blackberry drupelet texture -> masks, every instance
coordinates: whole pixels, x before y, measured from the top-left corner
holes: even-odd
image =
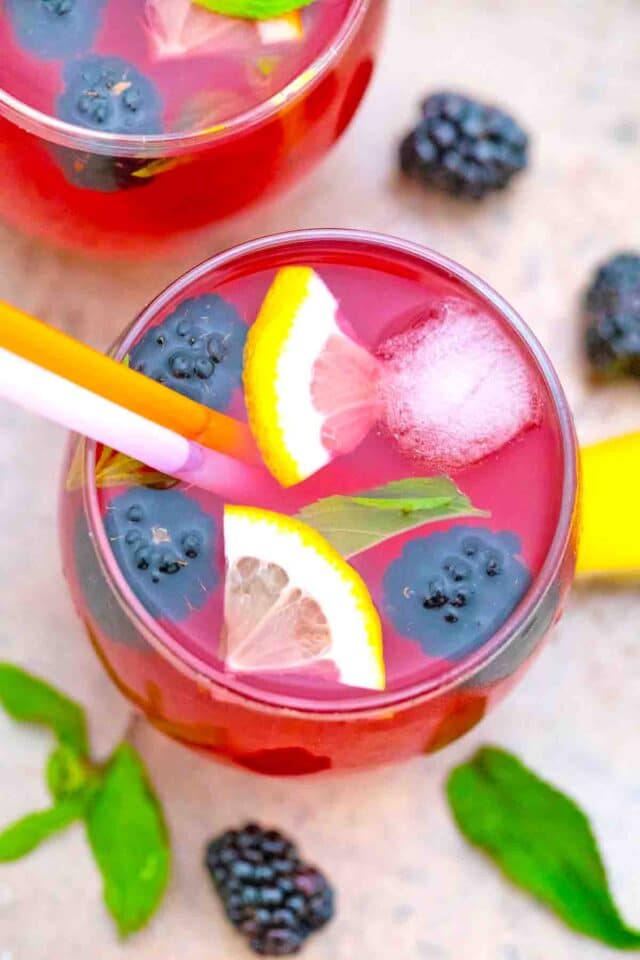
[[[531,575],[518,557],[521,545],[517,536],[509,532],[495,533],[482,527],[452,526],[448,531],[414,539],[405,546],[401,556],[389,566],[384,577],[384,611],[400,634],[417,640],[425,652],[431,656],[457,660],[474,651],[490,638],[508,617],[527,590]]]
[[[244,346],[247,334],[247,328],[235,307],[218,295],[206,294],[183,300],[162,323],[149,329],[130,352],[129,361],[131,368],[168,386],[191,399],[222,412],[226,410],[235,391],[241,388]]]
[[[278,831],[263,829],[256,824],[250,823],[238,830],[229,830],[208,844],[205,863],[230,921],[249,939],[251,948],[260,955],[283,956],[297,953],[310,933],[325,925],[334,915],[334,899],[332,890],[321,871],[300,861],[295,845]]]
[[[106,512],[104,526],[114,554],[122,572],[132,590],[152,616],[178,621],[203,606],[218,580],[216,546],[219,529],[214,519],[203,511],[195,500],[178,489],[160,490],[135,485],[113,499]]]
[[[598,373],[614,377],[628,375],[640,378],[640,254],[627,252],[616,255],[599,267],[585,296],[584,311],[587,323],[586,336],[587,356],[594,370]]]
[[[65,87],[57,102],[57,110],[60,120],[91,130],[107,133],[133,135],[150,135],[162,133],[163,104],[155,85],[132,65],[118,57],[92,55],[68,63],[64,72]],[[119,157],[58,147],[56,153],[70,182],[81,188],[107,192],[144,185],[152,178],[136,176],[150,161],[133,157]]]
[[[133,649],[148,650],[147,645],[124,612],[119,602],[105,582],[104,575],[96,554],[96,545],[90,532],[83,512],[79,512],[75,526],[73,548],[73,564],[79,587],[90,617],[84,620],[88,628],[91,618],[94,622],[96,629],[91,633],[103,633],[111,640]]]
[[[26,50],[43,59],[58,59],[79,54],[90,48],[97,33],[105,0],[6,0],[6,10],[17,42]]]
[[[406,136],[400,145],[400,164],[403,172],[427,185],[454,195],[478,199],[493,190],[504,188],[514,175],[526,167],[528,156],[528,136],[516,121],[503,111],[458,94],[445,92],[431,95],[422,103],[422,117],[417,127]]]

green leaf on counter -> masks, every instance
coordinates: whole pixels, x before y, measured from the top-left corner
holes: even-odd
[[[144,926],[159,904],[167,882],[170,856],[168,836],[159,804],[149,784],[143,764],[133,747],[124,742],[119,745],[106,765],[94,763],[90,760],[84,714],[79,706],[41,680],[8,663],[0,663],[0,703],[15,720],[42,724],[55,732],[60,742],[48,759],[45,771],[47,786],[55,802],[51,808],[28,814],[0,831],[0,862],[18,859],[31,851],[47,838],[77,820],[84,818],[91,847],[103,876],[105,900],[121,934],[125,935]]]
[[[81,793],[61,800],[49,809],[29,814],[11,824],[0,831],[0,863],[17,860],[30,852],[48,838],[83,817],[87,802],[87,797]]]
[[[84,712],[78,704],[57,691],[42,680],[31,675],[13,664],[0,662],[0,703],[11,717],[18,721],[40,724],[49,728],[55,733],[61,743],[66,743],[84,757],[88,754],[88,743]]]
[[[479,750],[471,760],[454,769],[448,780],[447,795],[455,820],[465,837],[489,856],[510,880],[540,900],[574,930],[618,949],[640,949],[640,933],[625,924],[611,895],[604,866],[588,819],[574,801],[539,778],[514,756],[496,747],[486,747]]]
[[[470,501],[448,477],[421,478],[411,477],[348,496],[338,495],[321,499],[304,507],[298,514],[299,519],[317,530],[346,558],[368,549],[400,533],[433,522],[465,516],[487,516],[488,514],[475,508]]]
[[[98,775],[89,760],[85,757],[78,754],[76,750],[66,744],[62,744],[49,755],[46,768],[46,780],[49,791],[54,799],[58,801],[75,794],[79,791],[85,789],[91,781],[96,779]]]
[[[285,15],[310,5],[315,0],[193,0],[196,4],[203,7],[212,12],[232,17],[254,20],[260,20],[269,19]]]
[[[128,743],[122,743],[115,751],[105,771],[103,783],[95,795],[87,815],[87,832],[94,855],[103,876],[105,902],[123,936],[141,928],[154,912],[162,898],[168,879],[170,856],[168,836],[159,804],[148,782],[142,762],[134,749]]]

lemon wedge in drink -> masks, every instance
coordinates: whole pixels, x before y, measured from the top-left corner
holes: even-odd
[[[336,299],[317,272],[306,266],[289,266],[278,271],[248,336],[244,358],[244,389],[250,425],[267,467],[284,487],[296,484],[321,469],[337,455],[352,451],[371,429],[379,414],[376,385],[379,373],[378,361],[342,330],[337,321],[339,309]]]
[[[360,576],[316,530],[292,517],[254,507],[226,506],[224,517],[225,552],[227,565],[224,604],[223,654],[227,668],[233,672],[290,670],[304,668],[323,660],[331,661],[336,667],[341,682],[347,685],[378,690],[385,689],[385,676],[380,619],[366,586]]]

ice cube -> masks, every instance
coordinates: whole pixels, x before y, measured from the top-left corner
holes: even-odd
[[[386,425],[405,455],[434,469],[458,468],[474,462],[497,450],[526,428],[539,420],[541,407],[539,389],[528,369],[523,355],[493,319],[472,304],[452,298],[427,308],[412,326],[384,341],[377,351],[383,366],[380,387]]]

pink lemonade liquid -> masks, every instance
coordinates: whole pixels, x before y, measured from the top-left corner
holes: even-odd
[[[310,266],[338,303],[340,323],[352,341],[378,364],[380,381],[374,390],[379,413],[354,449],[340,453],[310,477],[286,489],[270,482],[252,491],[252,504],[292,517],[330,496],[364,494],[398,482],[447,475],[476,508],[489,515],[462,515],[401,530],[346,559],[364,583],[380,620],[385,683],[377,690],[344,682],[331,656],[291,669],[230,669],[225,644],[225,547],[222,541],[223,503],[215,493],[181,487],[148,492],[113,466],[112,452],[100,450],[87,458],[85,487],[78,481],[83,444],[73,458],[63,500],[65,566],[77,606],[99,653],[117,683],[163,729],[187,743],[264,773],[303,773],[333,767],[355,767],[436,749],[474,726],[514,680],[558,615],[573,563],[567,512],[567,477],[572,475],[572,447],[555,390],[541,366],[541,349],[507,321],[501,302],[492,302],[478,283],[403,244],[338,235],[296,238],[225,259],[213,269],[196,271],[186,287],[181,285],[129,330],[118,351],[137,367],[149,356],[151,337],[171,338],[170,325],[186,313],[185,300],[201,306],[214,294],[221,323],[241,324],[233,332],[243,343],[280,268],[293,265]],[[198,537],[215,541],[192,594],[188,585],[158,605],[119,551],[131,525],[118,529],[116,518],[139,503],[161,524],[163,508],[177,532],[202,522]],[[241,368],[236,375],[229,338],[228,383],[214,404],[246,420]],[[563,522],[566,526],[559,562],[548,579],[549,558]],[[496,653],[496,638],[502,628],[508,642]],[[181,528],[183,497],[192,511]],[[428,401],[426,411],[415,400],[419,393]],[[546,578],[544,591],[535,596],[541,577]]]
[[[169,235],[197,227],[232,213],[304,171],[346,127],[369,81],[385,0],[319,0],[293,14],[260,23],[214,14],[186,0],[7,0],[0,9],[0,139],[9,158],[0,175],[0,213],[27,227],[83,247],[111,250],[154,247]],[[73,125],[61,132],[58,123]]]

